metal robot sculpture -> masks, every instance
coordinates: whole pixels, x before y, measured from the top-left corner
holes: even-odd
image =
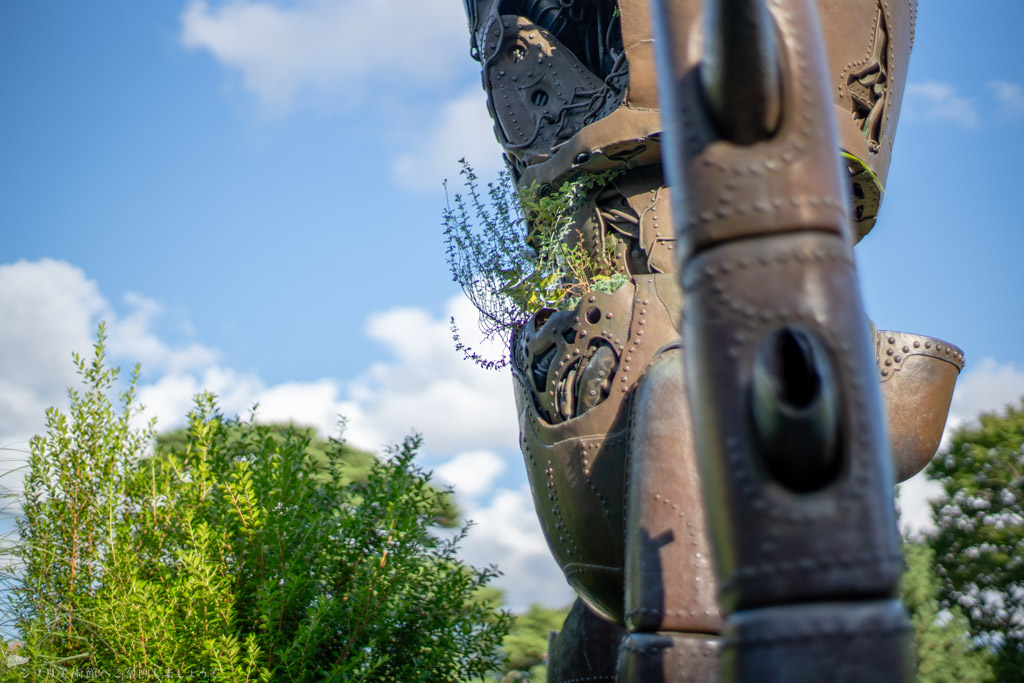
[[[874,225],[887,172],[913,37],[915,0],[464,0],[496,134],[519,187],[557,188],[570,179],[615,168],[622,173],[589,194],[574,217],[572,239],[593,253],[611,248],[628,284],[612,293],[590,292],[572,311],[541,310],[513,335],[512,363],[523,451],[537,509],[550,549],[579,598],[560,634],[549,641],[549,681],[901,681],[910,679],[906,616],[895,597],[901,566],[891,486],[921,470],[936,451],[964,354],[955,346],[925,336],[876,330],[863,314],[851,249]]]

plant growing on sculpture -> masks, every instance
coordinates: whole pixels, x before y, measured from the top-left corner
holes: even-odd
[[[486,340],[499,335],[508,344],[510,332],[518,329],[535,313],[543,308],[567,310],[576,306],[581,297],[593,291],[613,292],[628,281],[617,269],[611,244],[593,253],[585,247],[582,235],[573,225],[574,216],[588,195],[606,186],[620,171],[608,171],[597,174],[581,174],[567,181],[557,190],[534,185],[517,192],[509,174],[504,172],[481,193],[477,177],[470,165],[462,159],[465,194],[456,193],[448,199],[443,216],[447,260],[453,277],[479,313],[479,326]],[[464,345],[453,319],[452,328],[457,348],[479,364],[491,368],[504,367],[507,359],[488,360]]]
[[[411,436],[381,459],[357,458],[355,478],[348,447],[339,441],[314,444],[308,430],[264,426],[222,415],[212,394],[198,395],[186,434],[152,448],[152,427],[136,428],[135,374],[117,403],[112,397],[117,371],[106,365],[102,326],[91,362],[75,357],[85,389],[71,392],[71,413],[49,409],[46,435],[34,438],[19,523],[22,576],[12,598],[23,646],[16,658],[0,662],[0,679],[16,681],[74,677],[89,672],[116,678],[132,671],[160,671],[160,677],[216,681],[405,680],[455,681],[484,675],[501,663],[499,647],[511,617],[475,596],[498,572],[466,566],[454,554],[467,529],[437,537],[436,522],[452,508],[446,497],[414,463],[421,439]]]

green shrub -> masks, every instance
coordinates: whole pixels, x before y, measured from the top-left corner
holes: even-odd
[[[451,509],[447,498],[413,462],[421,440],[411,436],[353,481],[342,443],[312,449],[309,430],[275,428],[223,417],[210,393],[197,396],[186,436],[152,450],[152,426],[136,429],[135,373],[116,408],[110,396],[118,372],[106,366],[102,325],[91,362],[75,357],[85,390],[71,392],[71,414],[48,410],[46,435],[33,438],[19,527],[21,578],[14,591],[14,606],[23,647],[0,671],[4,680],[35,680],[108,675],[220,681],[454,681],[482,675],[500,664],[499,646],[512,617],[473,596],[498,573],[494,567],[480,570],[462,564],[455,554],[467,528],[437,536],[438,512]]]

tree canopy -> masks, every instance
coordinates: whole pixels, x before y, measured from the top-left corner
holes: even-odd
[[[933,504],[937,530],[929,542],[935,553],[938,575],[941,582],[940,596],[944,606],[958,606],[963,610],[976,641],[994,651],[996,679],[1000,681],[1024,681],[1024,403],[1023,399],[1017,406],[1007,406],[1002,414],[982,414],[976,423],[954,430],[949,447],[930,465],[929,476],[943,485],[944,496]]]

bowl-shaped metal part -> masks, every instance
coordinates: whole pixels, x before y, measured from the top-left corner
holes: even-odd
[[[957,377],[964,365],[964,355],[961,349],[942,340],[909,333],[880,330],[876,332],[876,351],[881,391],[889,428],[895,480],[900,483],[923,469],[938,449],[948,414]]]

